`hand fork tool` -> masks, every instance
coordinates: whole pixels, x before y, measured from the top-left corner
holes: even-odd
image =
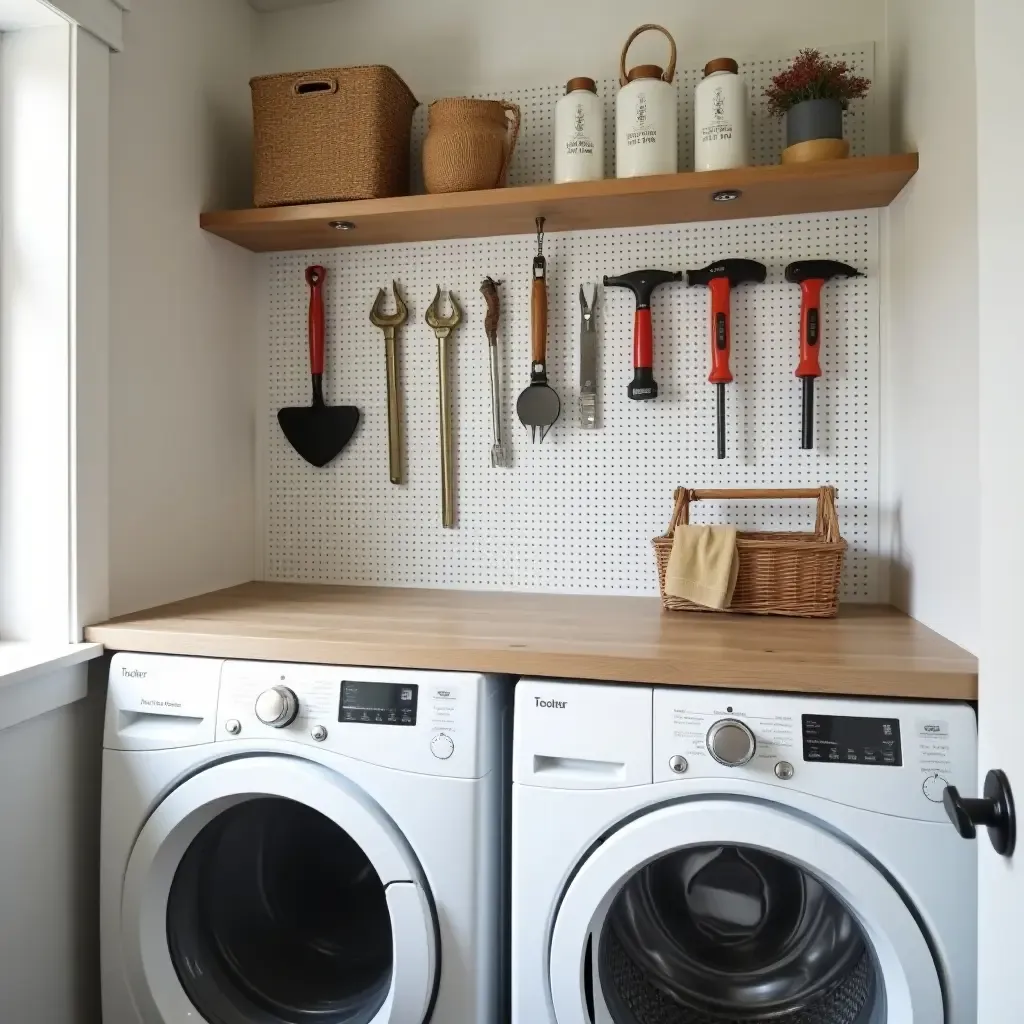
[[[580,416],[581,426],[586,429],[596,428],[596,376],[597,370],[596,331],[594,317],[598,295],[598,287],[596,283],[592,285],[592,299],[588,304],[585,287],[581,286],[579,295],[582,315],[580,342]]]
[[[795,375],[802,380],[802,418],[801,449],[808,450],[813,448],[814,379],[821,376],[820,359],[821,319],[820,298],[822,287],[830,280],[837,277],[856,277],[863,276],[853,267],[838,261],[819,259],[792,262],[785,268],[784,276],[788,282],[800,284],[802,296],[801,313],[800,358]]]
[[[396,305],[396,313],[388,315],[383,312],[386,290],[380,289],[370,313],[370,321],[384,332],[387,382],[389,473],[392,484],[402,483],[402,444],[396,345],[396,329],[407,321],[408,309],[397,288],[397,284],[393,281],[392,288]]]
[[[511,464],[510,454],[503,444],[502,440],[500,406],[500,382],[497,343],[497,332],[500,313],[500,306],[497,287],[501,282],[488,277],[483,280],[480,290],[484,297],[487,305],[487,312],[485,318],[485,332],[488,338],[489,347],[493,442],[491,450],[491,467],[509,468]]]
[[[434,299],[427,309],[425,319],[436,335],[438,344],[440,433],[441,445],[442,523],[445,528],[452,528],[455,524],[453,473],[453,459],[448,378],[448,344],[451,333],[462,320],[461,310],[453,294],[449,291],[447,295],[453,312],[447,317],[441,317],[441,290],[438,286]]]

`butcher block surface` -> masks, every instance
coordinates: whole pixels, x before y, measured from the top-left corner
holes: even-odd
[[[254,582],[122,617],[86,629],[86,639],[116,650],[256,660],[471,671],[661,685],[707,686],[833,694],[969,700],[977,698],[977,662],[974,656],[904,614],[886,606],[847,605],[835,620],[812,620],[663,611],[657,598],[346,587]]]

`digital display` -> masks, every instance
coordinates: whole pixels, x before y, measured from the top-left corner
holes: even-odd
[[[344,681],[341,690],[339,721],[347,723],[412,726],[416,724],[418,685]]]
[[[802,715],[803,754],[806,762],[890,766],[902,766],[902,756],[899,720],[846,716]]]

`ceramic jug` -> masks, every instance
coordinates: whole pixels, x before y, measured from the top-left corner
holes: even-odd
[[[428,193],[445,193],[503,187],[507,182],[507,171],[518,136],[520,124],[520,108],[514,103],[466,98],[448,98],[435,101],[429,106],[429,123],[422,154],[424,185]]]
[[[620,89],[616,104],[616,174],[619,178],[658,174],[676,173],[678,169],[677,127],[678,115],[677,91],[673,84],[677,53],[674,39],[664,26],[645,24],[636,29],[627,39],[620,58]],[[626,58],[629,47],[638,35],[649,30],[661,31],[670,42],[670,59],[666,70],[656,65],[639,65],[626,72]]]

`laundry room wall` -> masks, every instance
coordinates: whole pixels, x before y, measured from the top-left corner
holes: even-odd
[[[979,640],[979,415],[978,250],[974,6],[957,0],[891,0],[889,7],[893,149],[926,153],[919,172],[882,218],[889,234],[889,274],[883,298],[884,451],[883,506],[890,511],[893,542],[891,593],[895,603],[932,628],[976,653]]]
[[[254,374],[257,279],[252,255],[199,230],[199,210],[249,204],[251,119],[249,88],[255,13],[244,0],[135,0],[125,20],[125,49],[111,61],[111,223],[112,281],[110,361],[110,609],[114,615],[253,579]]]
[[[741,57],[786,53],[803,46],[833,47],[838,44],[869,41],[884,43],[886,0],[772,0],[724,0],[714,3],[672,0],[649,0],[633,5],[614,0],[522,0],[514,4],[479,3],[472,0],[435,0],[429,3],[412,3],[407,0],[337,0],[333,3],[258,16],[256,26],[258,74],[354,64],[385,63],[399,71],[418,97],[469,94],[566,80],[575,74],[603,78],[616,72],[621,47],[631,30],[644,21],[664,24],[675,34],[683,64],[696,64],[721,55]],[[633,63],[663,61],[663,39],[639,39],[630,52]],[[880,74],[874,95],[886,94],[884,74]],[[884,54],[876,54],[878,69],[885,68]]]
[[[99,1024],[98,908],[100,771],[106,658],[61,670],[63,682],[40,676],[5,685],[0,720],[0,807],[0,1020],[7,1024]],[[43,714],[7,725],[7,714],[18,702],[14,687],[55,690],[74,685],[82,686],[89,673],[89,696]]]
[[[755,346],[739,345],[751,357],[729,402],[743,430],[728,428],[738,447],[724,463],[706,462],[707,398],[702,297],[696,289],[661,295],[658,305],[668,322],[659,326],[667,385],[657,407],[605,399],[606,430],[582,434],[574,429],[574,403],[563,399],[562,422],[542,451],[522,446],[512,410],[526,340],[525,299],[517,290],[535,243],[532,237],[262,257],[267,269],[266,390],[257,455],[258,534],[264,537],[261,578],[356,584],[517,588],[592,593],[655,593],[648,538],[665,527],[672,488],[682,483],[708,487],[800,486],[829,480],[841,488],[841,515],[851,544],[842,593],[846,600],[887,600],[888,592],[878,535],[877,282],[881,274],[874,212],[851,217],[781,219],[679,228],[552,236],[548,241],[552,272],[552,370],[557,388],[573,379],[577,284],[638,258],[666,266],[699,266],[729,250],[764,259],[777,282],[785,262],[813,254],[843,259],[867,270],[866,279],[834,289],[833,364],[843,368],[823,395],[834,440],[822,439],[813,456],[800,457],[786,441],[799,406],[791,375],[792,288],[760,289],[741,314],[759,325]],[[450,0],[423,8],[393,0],[337,2],[258,18],[256,32],[259,73],[379,61],[397,68],[421,101],[458,93],[502,95],[523,105],[525,127],[512,173],[513,184],[541,180],[550,150],[544,123],[567,76],[593,74],[611,98],[621,45],[639,20],[664,21],[678,40],[684,107],[703,61],[723,53],[754,61],[743,70],[759,98],[768,76],[799,47],[817,45],[848,60],[873,79],[873,90],[854,115],[865,120],[853,152],[888,151],[888,115],[884,4],[809,3],[681,5],[654,0],[639,13],[608,2],[560,4],[556,20],[534,0],[509,13]],[[433,289],[436,277],[438,267],[474,321],[479,274],[505,278],[505,417],[516,459],[515,473],[497,477],[480,461],[490,423],[469,331],[455,344],[457,485],[465,517],[457,531],[441,531],[432,512],[436,487],[429,388],[433,375],[419,322],[406,328],[403,395],[407,405],[408,483],[391,489],[381,473],[376,351],[365,328],[365,306],[378,284],[396,277],[415,299]],[[329,329],[339,343],[334,401],[351,401],[365,410],[359,447],[330,470],[311,479],[282,442],[272,415],[304,394],[305,375],[298,363],[303,319],[302,262],[323,262],[329,269]],[[806,529],[814,522],[810,509],[745,505],[741,510],[708,510],[754,529]],[[611,293],[598,316],[604,365],[625,365],[629,326]],[[664,39],[653,34],[641,38],[629,61],[664,60]],[[641,452],[649,468],[638,481],[633,467]],[[769,144],[756,162],[778,160]],[[839,338],[853,324],[858,338]]]

